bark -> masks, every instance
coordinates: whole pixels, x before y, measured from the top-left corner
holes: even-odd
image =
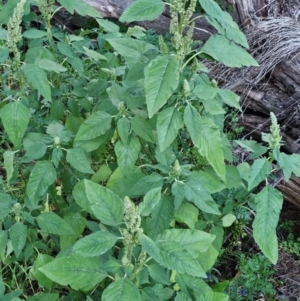
[[[91,5],[100,12],[103,16],[107,18],[118,19],[127,6],[135,0],[83,0],[87,3]],[[147,29],[152,29],[159,34],[163,34],[169,31],[170,15],[167,8],[160,17],[154,21],[148,22],[136,22],[132,23],[143,27]],[[194,35],[194,39],[206,41],[215,31],[213,27],[209,25],[205,18],[201,18],[196,21]]]
[[[251,24],[257,17],[267,17],[286,16],[297,19],[300,13],[300,0],[228,0],[224,3],[224,7],[230,9],[235,20],[242,26]],[[122,13],[134,0],[83,0],[87,3],[91,5],[101,13],[104,17],[118,19]],[[170,17],[167,11],[165,11],[162,16],[153,22],[136,22],[139,24],[147,28],[151,28],[155,30],[159,33],[167,32],[169,27]],[[205,19],[200,19],[196,25],[199,29],[208,31],[209,32],[213,32],[213,28],[207,23]],[[199,31],[196,36],[200,35],[200,39],[204,39],[210,37]]]

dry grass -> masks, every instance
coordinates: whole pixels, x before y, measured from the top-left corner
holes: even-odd
[[[277,289],[278,295],[278,300],[293,300],[297,301],[300,300],[300,265],[298,261],[296,261],[294,257],[290,254],[282,249],[280,249],[279,254],[279,258],[278,262],[276,266],[276,274],[274,278],[275,281],[280,284]]]
[[[208,63],[211,77],[215,78],[224,88],[234,91],[240,91],[244,88],[253,88],[260,84],[260,81],[279,63],[287,59],[293,58],[300,50],[300,24],[296,21],[287,17],[283,17],[281,18],[274,18],[262,19],[260,20],[245,32],[250,46],[250,52],[260,65],[260,67],[234,68],[228,68],[216,63]]]

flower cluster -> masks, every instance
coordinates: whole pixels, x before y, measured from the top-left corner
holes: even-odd
[[[51,21],[52,16],[51,12],[55,1],[53,0],[40,0],[40,2],[39,7],[42,15],[45,21],[46,25],[48,38],[49,40],[52,38],[51,25],[50,21]]]
[[[280,148],[280,147],[282,144],[282,138],[280,134],[280,128],[275,115],[272,111],[270,114],[271,122],[270,133],[266,134],[267,133],[262,133],[262,140],[268,143],[271,150],[273,150],[276,148]]]
[[[8,29],[7,40],[7,46],[10,52],[14,53],[14,61],[15,65],[19,66],[20,62],[20,53],[18,49],[18,44],[22,39],[22,37],[21,26],[20,26],[24,12],[24,6],[26,2],[26,0],[21,0],[17,5],[14,11],[12,16],[9,20],[8,24],[7,25]]]
[[[139,244],[139,237],[143,230],[141,227],[141,218],[139,214],[138,215],[138,210],[137,208],[131,200],[127,197],[125,197],[124,200],[124,220],[126,227],[126,229],[121,229],[122,234],[124,238],[124,254],[122,258],[122,264],[125,266],[132,265],[131,261],[131,257],[132,249],[134,246]]]
[[[173,36],[172,39],[172,43],[177,53],[177,59],[182,62],[186,55],[190,53],[191,51],[193,40],[192,38],[195,25],[194,23],[190,21],[196,6],[197,0],[191,0],[186,8],[186,1],[180,0],[171,0],[170,5],[171,20],[170,27],[170,31]]]

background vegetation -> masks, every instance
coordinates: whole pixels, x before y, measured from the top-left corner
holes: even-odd
[[[240,109],[238,95],[218,87],[218,83],[209,77],[203,60],[217,60],[230,67],[257,66],[256,62],[247,52],[247,40],[229,14],[223,11],[214,0],[185,1],[137,0],[120,17],[121,22],[155,20],[168,5],[172,18],[168,37],[154,36],[138,27],[120,29],[120,24],[104,20],[98,12],[80,0],[40,0],[11,0],[0,7],[1,111],[1,141],[2,167],[0,214],[1,225],[0,236],[0,300],[112,300],[195,300],[200,301],[255,300],[257,293],[263,293],[270,301],[276,295],[273,286],[267,283],[272,274],[270,267],[278,261],[278,246],[276,228],[283,200],[281,194],[273,185],[274,173],[281,169],[287,181],[292,173],[299,174],[300,156],[280,153],[281,139],[275,114],[271,114],[272,125],[269,133],[263,133],[263,144],[254,141],[237,140],[237,133],[225,122]],[[194,24],[190,17],[197,8],[219,32],[202,45],[195,45],[192,39]],[[57,11],[89,17],[87,27],[70,33],[52,20]],[[240,244],[246,237],[245,226],[252,224],[254,242],[263,254],[251,255],[243,254]],[[237,147],[250,153],[248,162],[242,161],[234,154]],[[236,265],[226,272],[224,268],[229,257],[234,257]]]

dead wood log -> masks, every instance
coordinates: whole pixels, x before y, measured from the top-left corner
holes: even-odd
[[[107,18],[118,19],[126,8],[135,0],[83,0],[92,6],[100,12],[103,16]],[[134,23],[147,29],[151,29],[160,34],[164,34],[169,31],[170,19],[170,15],[167,8],[161,16],[154,21],[148,22],[134,22]],[[204,17],[196,20],[194,35],[194,39],[206,41],[216,30],[210,25],[208,23]]]
[[[256,18],[286,16],[297,20],[300,13],[300,0],[225,0],[223,9],[224,8],[230,9],[235,20],[242,26],[246,26],[253,23]],[[104,17],[109,18],[118,19],[122,13],[134,0],[83,0],[92,6],[100,12]],[[169,28],[170,16],[166,10],[160,18],[152,22],[136,22],[146,28],[151,28],[159,33],[163,33],[167,32]],[[196,22],[196,26],[199,30],[195,34],[195,38],[205,40],[209,37],[203,30],[207,30],[209,32],[213,32],[213,28],[208,24],[203,17]]]
[[[300,201],[300,178],[295,177],[297,176],[292,175],[292,176],[288,182],[281,181],[276,187],[277,188],[281,191],[286,201],[293,204],[298,207],[299,207]]]

